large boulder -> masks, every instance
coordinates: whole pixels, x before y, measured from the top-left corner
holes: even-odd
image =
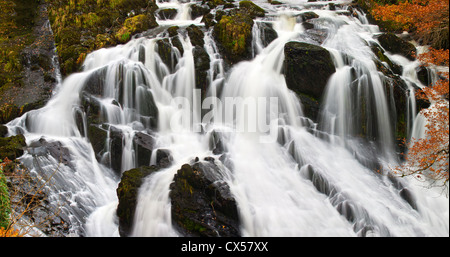
[[[224,59],[231,65],[243,60],[249,60],[252,56],[251,46],[252,40],[252,33],[253,21],[252,17],[244,12],[236,12],[229,15],[222,15],[218,21],[214,26],[213,35],[216,40],[220,51]],[[218,18],[216,13],[216,15],[216,21]]]
[[[145,177],[158,170],[158,168],[154,166],[144,166],[126,171],[122,174],[121,180],[116,190],[119,202],[117,208],[116,213],[118,217],[119,223],[119,234],[122,236],[127,236],[130,234],[134,220],[134,216],[136,209],[137,203],[138,191],[143,182],[143,180]]]
[[[172,206],[172,221],[177,230],[182,234],[186,236],[202,236],[211,237],[222,236],[226,237],[235,236],[240,236],[239,225],[239,217],[236,203],[227,184],[221,180],[219,168],[214,162],[214,158],[207,158],[207,161],[196,162],[192,165],[186,164],[181,167],[176,174],[170,188],[171,190],[170,195]]]
[[[392,33],[385,33],[380,35],[377,39],[381,45],[385,50],[394,54],[398,54],[402,55],[412,61],[416,59],[415,58],[416,49],[414,45],[399,37]]]
[[[300,95],[304,94],[315,99],[321,99],[329,78],[336,70],[329,52],[325,49],[319,46],[301,42],[288,42],[284,48],[285,59],[284,64],[284,74],[288,88]]]

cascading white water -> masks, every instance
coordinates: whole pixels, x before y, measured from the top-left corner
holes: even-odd
[[[254,1],[266,9],[271,19],[262,21],[271,24],[279,36],[265,48],[259,40],[258,20],[253,29],[253,60],[238,63],[226,72],[210,29],[205,35],[205,49],[210,58],[210,68],[208,72],[209,90],[208,95],[223,103],[230,99],[243,98],[232,106],[213,104],[213,118],[209,124],[200,124],[201,110],[196,104],[201,98],[195,91],[195,67],[190,38],[179,33],[184,54],[173,48],[177,64],[173,71],[163,63],[157,51],[157,42],[164,34],[134,39],[125,45],[99,50],[88,55],[84,64],[84,71],[66,78],[57,93],[44,108],[31,112],[7,124],[11,131],[24,134],[29,145],[42,137],[49,141],[59,142],[70,152],[71,166],[61,165],[55,176],[57,182],[51,191],[54,199],[68,202],[65,210],[75,225],[73,233],[90,236],[118,236],[116,188],[120,180],[120,173],[137,166],[137,157],[132,143],[137,133],[152,131],[155,140],[154,149],[169,149],[173,159],[171,165],[147,177],[139,191],[132,236],[179,236],[178,232],[172,227],[169,188],[176,170],[196,157],[216,156],[209,149],[210,131],[222,131],[229,135],[222,138],[232,168],[222,167],[224,178],[237,202],[243,236],[449,236],[449,200],[430,191],[424,191],[408,179],[398,180],[377,174],[356,156],[373,154],[371,148],[354,140],[361,124],[374,124],[372,135],[381,146],[375,157],[381,162],[392,163],[393,134],[381,74],[377,72],[370,49],[365,43],[373,40],[374,26],[368,24],[360,12],[359,18],[337,14],[327,8],[326,3],[314,11],[320,16],[315,26],[328,31],[328,36],[322,45],[332,54],[337,70],[328,83],[321,112],[321,118],[315,132],[303,123],[304,119],[300,100],[287,86],[282,72],[284,57],[284,45],[288,42],[310,40],[295,16],[310,9],[306,0],[297,0],[275,7],[263,1]],[[91,85],[90,78],[93,73],[101,75],[103,88],[92,97],[100,102],[102,117],[105,124],[121,132],[121,143],[123,147],[118,174],[111,170],[112,129],[107,134],[107,148],[101,161],[97,158],[86,134],[86,116],[83,123],[85,132],[81,132],[73,111],[82,105],[82,92]],[[45,159],[30,150],[20,159],[37,174],[45,173],[50,174],[61,162],[55,158]],[[163,25],[178,25],[201,24],[200,19],[190,20],[188,3],[181,4],[177,1],[161,2],[160,7],[177,7],[179,11],[175,19],[162,21]],[[374,104],[369,109],[376,110],[362,120],[355,119],[355,109],[361,108],[361,103],[353,99],[351,86],[356,84],[358,97],[371,100]],[[413,194],[413,204],[402,197],[403,189]],[[224,122],[217,117],[233,116],[234,108],[242,114]],[[157,108],[157,124],[152,121],[151,108]],[[316,136],[316,132],[327,135],[328,140]],[[250,108],[248,103],[259,103],[257,108]],[[154,154],[147,164],[155,163]],[[199,127],[204,128],[205,132],[197,133]]]

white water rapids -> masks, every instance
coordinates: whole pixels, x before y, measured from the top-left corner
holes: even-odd
[[[235,119],[231,124],[214,119],[208,124],[199,124],[202,114],[196,104],[200,99],[195,93],[195,70],[192,45],[188,36],[179,34],[184,54],[173,48],[178,63],[173,72],[162,62],[156,50],[156,40],[166,37],[164,33],[136,38],[126,44],[93,52],[87,56],[83,71],[69,76],[59,86],[58,91],[44,108],[32,111],[8,124],[11,134],[23,133],[29,145],[43,137],[50,142],[59,142],[70,151],[70,166],[50,156],[44,157],[34,152],[26,152],[20,160],[38,176],[47,176],[57,170],[48,189],[56,205],[60,205],[73,224],[72,235],[97,236],[119,236],[116,213],[117,201],[116,190],[121,178],[97,158],[89,140],[77,124],[76,114],[81,104],[81,95],[92,74],[105,70],[103,93],[99,97],[106,123],[122,131],[123,135],[121,163],[121,172],[137,166],[132,140],[136,133],[152,131],[156,141],[155,149],[169,149],[173,159],[171,165],[147,177],[139,192],[132,236],[179,236],[172,225],[169,186],[177,170],[196,157],[214,156],[238,205],[242,236],[449,236],[449,201],[441,191],[427,188],[413,178],[392,179],[376,173],[361,160],[367,157],[385,165],[395,165],[394,137],[382,75],[376,68],[373,53],[366,42],[376,41],[377,27],[369,24],[361,12],[358,19],[329,9],[327,0],[308,4],[306,0],[286,1],[281,5],[271,5],[263,0],[254,2],[266,10],[266,17],[256,19],[253,31],[255,56],[252,60],[241,62],[226,70],[210,30],[205,33],[205,49],[210,58],[209,87],[208,95],[224,102],[228,98],[276,98],[279,115],[266,120],[272,109],[262,113],[250,108],[248,114]],[[301,101],[287,86],[282,72],[284,57],[284,46],[289,40],[323,45],[332,54],[337,70],[328,82],[318,124],[304,118]],[[370,118],[376,128],[373,135],[381,147],[374,150],[372,144],[365,144],[355,138],[359,124],[353,111],[361,104],[351,96],[351,73],[357,73],[359,95],[370,90],[376,112]],[[191,24],[202,26],[201,18],[191,20],[189,10],[190,2],[183,3],[174,0],[158,3],[160,8],[176,8],[180,10],[174,20],[158,21],[161,26],[175,25],[185,27]],[[324,42],[318,43],[307,33],[297,16],[311,10],[319,15],[314,27],[328,31]],[[265,142],[260,139],[269,133],[235,131],[236,127],[261,123],[277,133],[277,140]],[[210,147],[210,138],[213,132],[219,132],[226,151],[226,162],[222,164]],[[264,22],[272,25],[279,37],[265,47],[261,43],[258,25]],[[158,121],[156,129],[144,118],[149,94],[158,108]],[[180,111],[172,100],[177,97],[186,98],[191,108]],[[218,106],[211,112],[216,117],[234,111]],[[403,189],[408,191],[414,204],[409,203],[402,195]],[[204,127],[201,133],[194,131],[192,127]],[[187,116],[191,117],[191,124],[184,123]],[[419,85],[418,78],[407,78]],[[331,1],[346,4],[350,1]],[[156,161],[148,159],[148,165]],[[237,105],[236,109],[246,107]]]

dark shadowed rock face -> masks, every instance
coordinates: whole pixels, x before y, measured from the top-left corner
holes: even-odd
[[[155,166],[143,166],[138,168],[137,168],[126,171],[122,174],[121,182],[119,184],[117,190],[116,190],[119,202],[118,204],[116,213],[118,217],[119,221],[119,232],[121,236],[127,236],[130,234],[134,220],[134,216],[136,208],[137,203],[138,191],[143,182],[144,178],[159,169]]]
[[[285,67],[284,72],[286,80],[287,86],[292,90],[298,94],[304,94],[317,99],[321,98],[327,84],[329,77],[335,72],[335,68],[329,52],[325,49],[319,46],[298,42],[288,42],[285,46],[284,50],[285,56]]]
[[[208,237],[223,236],[240,236],[239,225],[239,219],[236,202],[230,192],[228,185],[220,179],[219,167],[215,164],[213,158],[208,158],[209,161],[197,162],[192,165],[186,164],[182,166],[175,176],[173,182],[170,186],[171,191],[170,195],[172,206],[172,221],[177,230],[182,234],[186,236],[204,236]]]
[[[415,46],[403,39],[396,36],[395,34],[391,33],[382,33],[378,38],[378,40],[385,50],[390,52],[394,54],[399,54],[404,56],[410,60],[414,60],[415,58],[415,53],[416,49]]]

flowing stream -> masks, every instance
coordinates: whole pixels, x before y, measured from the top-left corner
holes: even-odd
[[[383,168],[397,163],[393,127],[388,99],[383,84],[384,76],[378,71],[368,42],[376,42],[378,27],[368,23],[363,13],[358,11],[358,17],[346,15],[348,1],[331,1],[344,6],[331,11],[327,1],[309,3],[305,0],[285,0],[281,6],[262,1],[253,1],[267,11],[265,18],[256,18],[253,30],[253,58],[226,68],[212,35],[212,27],[204,33],[204,47],[210,59],[210,68],[207,73],[209,104],[207,115],[201,108],[201,96],[195,85],[195,67],[192,43],[187,35],[179,34],[183,52],[172,45],[174,67],[166,66],[159,55],[157,41],[168,37],[166,32],[145,33],[126,44],[93,52],[87,56],[82,71],[64,79],[53,97],[44,108],[32,111],[8,124],[10,134],[24,133],[28,145],[40,145],[36,142],[55,142],[68,152],[65,159],[46,155],[31,147],[20,159],[32,172],[42,178],[52,176],[52,182],[48,187],[54,205],[59,206],[71,221],[73,235],[96,236],[119,236],[116,210],[118,202],[116,191],[122,172],[138,166],[138,153],[132,143],[143,132],[154,139],[154,149],[165,149],[171,152],[172,164],[146,178],[139,192],[132,236],[180,236],[172,225],[169,187],[177,170],[192,159],[213,156],[237,203],[241,222],[240,227],[243,236],[449,236],[449,201],[441,191],[427,188],[413,178],[391,178],[374,172],[373,163]],[[317,123],[305,118],[301,99],[287,87],[283,73],[284,47],[289,40],[321,45],[331,53],[337,70],[328,81]],[[111,148],[114,144],[114,131],[121,131],[122,156],[115,156],[109,148],[98,157],[87,135],[89,118],[84,108],[84,91],[96,91],[89,99],[100,106],[102,123],[110,127],[105,145]],[[189,6],[197,1],[171,1],[158,2],[159,8],[177,8],[179,13],[174,19],[158,20],[161,27],[202,25],[201,18],[191,19]],[[424,121],[420,115],[416,117],[415,100],[411,96],[408,113],[409,134],[423,134]],[[320,42],[308,32],[298,17],[309,10],[320,16],[313,22],[317,31],[325,31],[326,35]],[[260,27],[263,23],[271,25],[279,36],[264,47]],[[224,158],[213,153],[210,144],[212,135],[219,135],[226,153]],[[407,72],[419,64],[391,55]],[[402,78],[408,82],[411,90],[420,83],[415,75],[404,72]],[[369,140],[358,138],[362,126],[367,126]],[[361,108],[367,108],[366,117],[357,116]],[[155,164],[155,153],[144,164]],[[231,106],[226,104],[228,100],[242,98]],[[100,85],[96,90],[93,79],[99,77]],[[157,121],[153,114],[157,108]],[[118,168],[110,168],[117,162]]]

